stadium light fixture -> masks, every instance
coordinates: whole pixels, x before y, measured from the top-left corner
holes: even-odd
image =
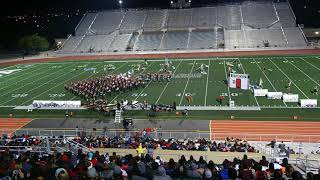
[[[189,0],[189,3],[191,3],[191,0]]]
[[[173,1],[170,1],[171,4],[173,4]]]
[[[319,32],[317,31],[314,33],[317,35],[319,35]]]
[[[123,2],[124,1],[120,0],[117,2],[121,5]]]

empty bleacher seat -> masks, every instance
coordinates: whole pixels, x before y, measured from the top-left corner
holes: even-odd
[[[167,50],[186,49],[187,45],[189,32],[187,31],[171,31],[167,32],[166,32],[161,43],[161,49],[166,50]]]
[[[97,15],[97,13],[86,13],[81,22],[77,28],[75,34],[77,35],[75,36],[80,36],[85,35],[88,29],[94,20]]]
[[[302,34],[302,33],[299,28],[295,27],[291,28],[285,28],[283,29],[286,36],[288,40],[288,46],[291,47],[299,47],[306,46],[306,42]]]
[[[128,10],[121,24],[121,28],[120,26],[121,31],[129,32],[130,31],[132,32],[136,30],[141,29],[144,22],[146,16],[146,12],[144,11],[130,10],[129,12]]]
[[[164,16],[165,11],[163,10],[148,10],[147,13],[145,21],[143,25],[143,29],[146,31],[156,31],[160,29],[162,26],[164,20],[165,22],[165,14]]]
[[[277,17],[273,4],[271,3],[263,2],[265,3],[247,1],[249,2],[244,2],[241,7],[243,19],[244,23],[254,28],[266,28],[271,25],[275,22],[277,21]]]
[[[223,6],[219,6],[217,7],[218,13],[217,11],[218,24],[228,29],[240,29],[241,27],[241,19],[240,6],[238,5],[227,5]]]
[[[173,9],[175,10],[168,10],[167,28],[170,29],[181,29],[190,27],[191,19],[191,10],[189,9],[185,9],[179,10]]]
[[[70,38],[66,40],[62,48],[62,51],[65,52],[71,52],[75,50],[75,49],[82,39],[82,36],[71,36]]]
[[[216,23],[217,17],[217,11],[215,7],[206,7],[202,8],[196,8],[192,9],[192,26],[198,28],[213,28]]]
[[[109,49],[109,51],[125,51],[127,48],[129,42],[132,35],[133,34],[120,34],[116,36],[113,41]]]
[[[80,44],[77,48],[76,51],[79,52],[103,52],[107,51],[110,45],[113,38],[113,35],[96,35],[92,36],[88,36],[84,37]]]
[[[160,44],[163,34],[162,32],[143,32],[139,37],[135,45],[134,49],[137,50],[157,50],[159,48]]]
[[[188,49],[208,49],[216,47],[216,35],[214,31],[212,30],[203,30],[199,31],[193,31],[190,33],[190,37]]]
[[[120,11],[103,11],[99,13],[94,23],[92,24],[91,29],[97,34],[109,34],[112,32],[113,32],[118,29],[121,21],[125,13]]]
[[[293,15],[288,3],[286,2],[282,2],[278,3],[274,3],[275,6],[281,23],[283,27],[295,27],[296,25],[296,23],[295,16]]]

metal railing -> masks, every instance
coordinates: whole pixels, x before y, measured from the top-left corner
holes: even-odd
[[[174,138],[175,139],[202,139],[202,138],[210,140],[223,140],[227,137],[232,137],[237,138],[244,139],[248,141],[253,141],[264,142],[273,140],[278,141],[293,142],[320,143],[320,135],[316,135],[286,134],[277,133],[273,134],[263,134],[241,133],[232,133],[234,132],[226,133],[217,133],[205,131],[164,131],[157,131],[151,132],[150,137],[157,139],[159,138],[166,139]],[[18,135],[27,134],[34,136],[53,136],[57,137],[61,136],[64,137],[87,136],[112,136],[125,135],[129,136],[136,135],[140,131],[133,130],[129,131],[114,129],[105,129],[107,130],[99,129],[96,130],[92,129],[44,129],[38,129],[27,128],[23,129],[19,129],[14,133]],[[8,130],[0,129],[0,134],[9,134],[15,131],[13,130]]]

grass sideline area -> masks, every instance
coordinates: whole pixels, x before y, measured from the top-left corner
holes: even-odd
[[[298,107],[298,103],[285,103],[281,100],[270,100],[265,97],[255,97],[251,91],[228,88],[225,83],[228,69],[226,64],[233,62],[242,66],[232,68],[238,73],[246,73],[250,75],[250,84],[258,84],[262,78],[264,88],[270,91],[287,92],[286,86],[292,80],[291,93],[298,94],[300,99],[315,99],[320,100],[320,96],[310,92],[316,86],[320,89],[320,56],[261,56],[257,57],[188,59],[170,59],[175,67],[176,78],[169,82],[150,83],[144,88],[120,94],[115,94],[105,99],[110,103],[118,100],[136,100],[140,102],[145,100],[150,103],[165,104],[172,104],[174,100],[179,106],[220,106],[216,98],[221,95],[225,95],[226,99],[222,102],[221,106],[228,106],[229,98],[235,101],[236,106],[253,106],[260,107],[262,111],[190,111],[188,117],[176,116],[174,112],[170,113],[158,113],[156,119],[229,119],[233,115],[235,119],[258,120],[293,120],[294,115],[303,120],[317,121],[320,116],[320,109],[302,109]],[[0,68],[0,117],[7,117],[11,113],[18,117],[45,118],[64,117],[64,110],[35,110],[31,113],[24,110],[14,110],[13,107],[30,105],[33,100],[80,100],[80,98],[64,90],[64,85],[69,82],[79,81],[88,78],[110,73],[123,73],[129,71],[134,64],[145,62],[142,60],[121,60],[117,61],[73,61],[24,64]],[[108,118],[97,112],[85,110],[77,110],[74,117],[95,118],[103,119]],[[158,72],[165,60],[150,60],[144,72]],[[124,115],[140,119],[146,119],[148,112],[140,111],[130,111]],[[207,74],[200,74],[197,70],[201,64],[209,65]],[[116,70],[104,71],[104,67],[111,64],[115,66]],[[185,98],[185,94],[192,94],[193,102],[189,103]]]

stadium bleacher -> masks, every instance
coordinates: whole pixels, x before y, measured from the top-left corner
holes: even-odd
[[[98,52],[107,51],[110,45],[113,38],[113,35],[97,35],[93,36],[85,36],[81,42],[78,46],[76,50],[78,52],[89,52],[90,50],[96,52]]]
[[[85,15],[80,23],[77,28],[75,33],[77,37],[78,36],[82,36],[86,34],[89,28],[95,20],[97,16],[97,13],[89,13],[85,14]]]
[[[146,12],[147,14],[146,18],[143,24],[143,30],[146,31],[158,31],[163,27],[163,23],[166,22],[164,18],[166,17],[165,15],[166,11],[160,10],[149,10]]]
[[[11,137],[2,137],[0,143],[0,178],[13,179],[56,179],[60,180],[77,179],[139,179],[143,180],[152,179],[202,179],[219,180],[235,179],[250,180],[285,179],[302,180],[306,175],[301,171],[297,165],[291,164],[287,157],[281,159],[277,157],[273,159],[267,158],[262,155],[258,159],[250,157],[250,153],[255,149],[242,139],[226,138],[224,142],[217,143],[208,141],[204,139],[199,139],[195,141],[188,139],[180,141],[175,139],[151,139],[151,132],[145,130],[135,136],[127,137],[122,135],[111,137],[79,136],[70,140],[63,137],[36,137],[28,135],[14,135]],[[220,151],[225,154],[225,159],[218,163],[201,154],[201,152],[206,152],[209,147],[209,151]],[[231,158],[227,156],[227,151],[233,151],[248,152],[248,154],[240,155]],[[114,152],[102,152],[103,148],[111,148],[122,149],[125,151],[118,153]],[[315,180],[320,177],[318,173],[308,173],[309,180]],[[173,150],[186,152],[177,158],[172,154]],[[157,153],[161,149],[166,150],[171,153],[160,156]],[[281,143],[277,146],[277,149],[286,149],[285,144]],[[127,149],[136,149],[136,153]],[[189,155],[187,149],[194,153]],[[271,146],[277,145],[270,142]],[[201,151],[200,154],[194,151]]]
[[[275,22],[278,21],[274,7],[272,3],[265,3],[267,2],[261,3],[253,3],[249,1],[248,2],[244,2],[241,6],[242,15],[244,22],[244,24],[251,26],[256,29],[265,28],[267,28]]]
[[[186,49],[187,47],[189,32],[187,31],[167,31],[164,35],[162,40],[161,42],[160,49],[165,50],[170,50],[174,49],[175,50],[182,49]]]
[[[295,17],[288,2],[245,1],[239,4],[227,4],[211,7],[202,7],[186,9],[146,9],[142,10],[134,9],[106,11],[102,11],[97,13],[87,13],[82,19],[76,29],[75,36],[70,37],[62,48],[62,53],[84,51],[93,46],[96,52],[111,52],[140,51],[180,50],[187,49],[191,50],[224,48],[230,50],[245,48],[247,49],[272,48],[279,48],[306,47],[307,45],[304,35],[296,25]],[[102,41],[110,38],[102,38],[100,41],[98,35],[111,35],[112,33],[119,34],[113,37],[111,45],[100,48]],[[88,35],[93,36],[98,37],[89,37]]]
[[[129,42],[132,35],[133,34],[118,34],[114,39],[109,49],[109,51],[125,51],[127,49],[128,45]]]
[[[139,51],[142,50],[148,51],[153,50],[158,50],[158,49],[160,46],[161,40],[163,36],[163,32],[143,32],[139,37],[134,47],[134,49]]]
[[[109,34],[117,30],[125,14],[124,12],[120,11],[104,11],[99,13],[94,23],[92,24],[91,29],[97,34]]]

